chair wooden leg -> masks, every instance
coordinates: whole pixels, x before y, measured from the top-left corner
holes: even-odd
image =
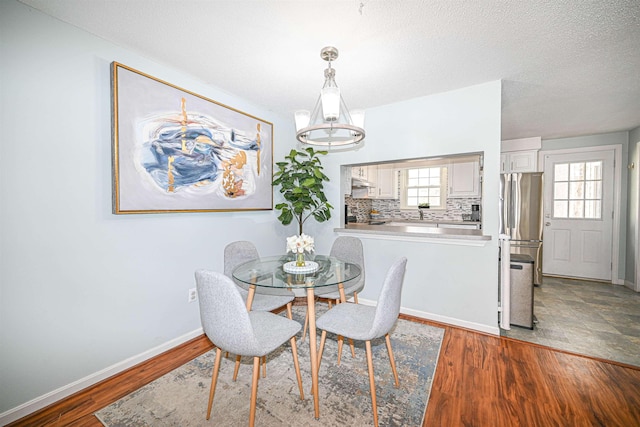
[[[300,393],[300,399],[304,401],[304,396],[301,375],[298,358],[296,341],[295,336],[290,339],[292,350],[294,365]]]
[[[256,406],[257,396],[258,382],[260,374],[260,361],[261,357],[254,357],[253,369],[252,386],[250,406],[250,413],[249,426],[253,427],[255,423]]]
[[[290,320],[294,320],[292,318],[292,304],[290,301],[286,306],[287,314],[287,316]]]
[[[375,383],[373,365],[371,344],[370,341],[366,341],[365,344],[366,346],[367,360],[369,376],[370,388],[373,415],[374,419],[374,426],[378,427],[378,423],[377,404],[376,398]]]
[[[222,356],[222,352],[220,348],[216,348],[216,355],[213,370],[208,403],[207,411],[206,420],[209,420],[210,418],[211,411],[218,377],[220,362]]]
[[[391,367],[394,375],[395,381],[395,388],[399,387],[399,380],[397,372],[393,353],[391,345],[389,333],[385,335],[386,344],[389,356]]]
[[[241,358],[241,356],[237,354],[235,364],[233,377],[233,381],[235,382],[237,378],[240,366]]]
[[[321,339],[319,348],[318,353],[318,372],[319,372],[324,346],[325,345],[327,332],[324,329],[321,334]]]
[[[303,332],[301,340],[304,340],[306,335],[307,330],[308,328],[309,318],[308,309],[305,314],[305,319],[303,328]]]
[[[341,360],[341,356],[344,339],[344,337],[340,335],[339,334],[337,338],[338,340],[338,351],[337,364],[339,367]]]
[[[321,339],[319,348],[317,354],[317,373],[319,374],[320,367],[325,343],[326,341],[326,337],[327,333],[324,329],[321,334]],[[312,387],[311,393],[313,396],[313,389]]]
[[[331,309],[332,307],[332,301],[330,298],[328,301],[328,308]]]
[[[354,292],[353,296],[354,300],[354,303],[357,304],[358,304],[358,301],[357,292]]]
[[[262,365],[263,375],[262,373],[263,378],[266,378],[266,356],[263,356],[262,359]]]

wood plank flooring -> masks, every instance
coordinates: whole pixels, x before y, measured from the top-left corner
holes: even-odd
[[[402,315],[403,318],[445,328],[445,334],[423,426],[545,426],[640,426],[640,372],[639,368],[571,354],[524,342],[483,334]],[[103,426],[92,413],[213,348],[210,342],[202,336],[13,423],[9,426],[55,426],[98,427]]]

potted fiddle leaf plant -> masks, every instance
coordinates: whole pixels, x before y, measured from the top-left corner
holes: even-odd
[[[289,225],[295,217],[299,227],[299,235],[303,236],[303,223],[311,217],[315,218],[319,222],[323,222],[331,218],[331,210],[333,206],[328,202],[323,190],[323,182],[330,180],[324,173],[319,155],[326,155],[328,151],[316,151],[312,148],[307,148],[302,151],[292,149],[283,162],[276,162],[278,170],[274,174],[273,186],[280,186],[279,190],[285,201],[276,205],[275,208],[281,212],[277,219],[284,225]]]

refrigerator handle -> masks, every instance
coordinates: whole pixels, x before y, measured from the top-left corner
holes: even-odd
[[[511,236],[511,227],[510,214],[512,209],[511,202],[511,174],[504,174],[504,181],[503,196],[504,198],[503,203],[502,218],[504,226],[503,233],[507,235]]]

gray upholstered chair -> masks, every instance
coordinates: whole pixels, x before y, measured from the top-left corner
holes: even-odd
[[[216,355],[211,382],[206,419],[210,418],[220,364],[223,350],[239,355],[253,357],[253,373],[249,425],[253,427],[255,418],[260,358],[278,348],[289,340],[292,348],[293,358],[301,399],[304,399],[295,335],[300,331],[301,326],[298,322],[264,311],[247,311],[237,287],[230,278],[220,273],[204,270],[199,270],[195,273],[202,325],[206,335],[216,347]]]
[[[344,261],[358,265],[361,269],[361,274],[357,280],[352,283],[350,282],[344,289],[345,295],[347,299],[353,297],[355,303],[358,304],[358,293],[364,288],[365,282],[365,266],[363,245],[360,239],[350,236],[340,236],[334,242],[330,251],[330,256],[336,257]],[[330,292],[322,293],[322,288],[318,288],[316,294],[322,299],[327,299],[331,309],[332,302],[339,303],[341,298],[339,291],[335,290]],[[339,340],[337,365],[340,364],[343,340]],[[306,314],[302,338],[305,338],[308,322],[308,314]],[[351,341],[351,348],[352,356],[355,357],[355,348]]]
[[[259,254],[254,244],[248,241],[236,241],[227,245],[224,250],[224,274],[233,279],[232,275],[233,271],[238,265],[255,259],[259,259]],[[271,311],[287,305],[288,314],[291,308],[291,302],[294,300],[295,296],[292,292],[283,290],[281,294],[273,295],[256,292],[252,302],[251,310],[258,311]],[[248,291],[240,286],[238,286],[240,293],[246,304]]]
[[[259,254],[254,244],[248,241],[235,241],[227,245],[224,250],[224,274],[233,280],[232,274],[234,269],[241,264],[252,260],[259,259]],[[274,295],[255,292],[251,306],[251,311],[271,311],[286,306],[287,310],[287,316],[292,320],[292,302],[296,296],[291,292],[283,289],[281,294]],[[236,283],[239,292],[246,306],[248,291],[237,283]],[[240,356],[237,356],[233,377],[234,382],[237,378],[240,364]],[[266,376],[266,363],[263,363],[263,376]]]
[[[371,340],[384,336],[395,381],[395,386],[399,387],[399,382],[391,345],[389,334],[399,315],[401,300],[401,293],[407,259],[403,257],[394,263],[387,272],[376,307],[357,304],[339,304],[318,318],[316,324],[322,330],[318,362],[318,370],[320,365],[327,332],[358,340],[365,341],[374,423],[377,427],[378,422],[376,396],[371,345]]]
[[[336,257],[344,261],[358,265],[361,269],[361,274],[355,282],[349,284],[344,289],[345,294],[347,299],[353,296],[355,303],[358,303],[357,297],[357,293],[363,289],[365,284],[364,255],[363,246],[361,240],[355,237],[347,236],[339,236],[334,242],[330,251],[330,256]],[[339,301],[340,295],[338,291],[334,291],[326,293],[322,293],[320,288],[317,293],[320,297],[335,301]]]

